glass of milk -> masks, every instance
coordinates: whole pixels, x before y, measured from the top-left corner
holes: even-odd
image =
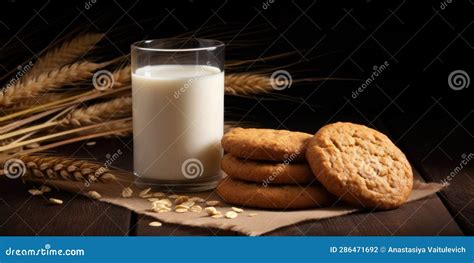
[[[220,143],[224,127],[224,43],[215,40],[201,39],[158,39],[136,42],[131,47],[133,114],[133,130],[134,172],[138,179],[139,184],[176,191],[200,191],[214,188],[221,176],[220,161],[222,154]]]

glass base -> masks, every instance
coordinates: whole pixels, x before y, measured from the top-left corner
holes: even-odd
[[[219,181],[222,177],[222,173],[215,176],[200,179],[186,180],[161,180],[141,178],[137,173],[134,173],[136,177],[135,184],[140,187],[149,188],[160,191],[169,192],[180,193],[193,192],[197,192],[209,190],[216,188]]]

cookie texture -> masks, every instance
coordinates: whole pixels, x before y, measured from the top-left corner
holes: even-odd
[[[264,129],[252,128],[234,128],[225,134],[221,141],[222,146],[226,152],[230,153],[235,156],[246,159],[277,161],[283,161],[287,160],[296,161],[304,161],[305,157],[306,143],[313,135],[301,132],[296,132],[285,130]]]
[[[391,209],[401,206],[408,198],[413,188],[413,175],[411,167],[404,154],[391,141],[388,137],[377,131],[362,125],[339,122],[323,126],[309,142],[306,155],[309,164],[317,178],[328,191],[350,203],[372,209]]]
[[[272,184],[308,184],[316,180],[308,164],[304,162],[295,163],[287,162],[259,161],[255,161],[248,159],[247,160],[235,157],[230,154],[226,154],[221,161],[221,169],[227,174],[232,177],[246,181],[256,182],[264,185],[264,186]]]
[[[261,184],[242,181],[228,176],[219,183],[217,188],[217,192],[221,198],[225,200],[225,202],[236,205],[268,209],[280,209],[278,210],[313,208],[329,206],[334,202],[335,198],[320,185],[313,185],[305,187],[301,187],[296,185],[287,185],[269,186],[265,187]]]

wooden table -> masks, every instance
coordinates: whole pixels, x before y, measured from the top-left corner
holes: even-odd
[[[147,225],[151,219],[145,216],[138,215],[123,208],[101,202],[92,202],[83,196],[59,191],[53,195],[64,200],[64,206],[48,206],[44,197],[32,196],[26,191],[33,186],[28,183],[24,184],[17,180],[2,178],[0,189],[0,235],[163,235],[236,235],[236,233],[214,229],[190,227],[170,224],[165,224],[159,228],[151,228]],[[395,210],[353,214],[336,218],[304,222],[273,231],[268,235],[472,235],[474,231],[474,191],[473,164],[468,164],[450,181],[451,185],[440,193],[425,199],[413,202]],[[430,182],[440,182],[456,168],[462,159],[462,155],[472,149],[472,136],[469,131],[448,120],[419,120],[416,116],[412,118],[405,117],[377,123],[376,127],[388,133],[401,147],[411,161],[417,177]],[[54,152],[69,156],[104,161],[106,154],[120,149],[125,153],[113,164],[121,168],[131,170],[132,164],[131,138],[97,140],[97,145],[87,146],[81,143],[58,149]],[[298,124],[285,128],[314,131],[329,119],[312,123],[293,121]],[[440,125],[440,121],[445,121],[446,125]],[[348,119],[337,117],[333,119]]]

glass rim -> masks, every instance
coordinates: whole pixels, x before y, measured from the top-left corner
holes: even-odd
[[[145,51],[171,52],[183,52],[204,51],[210,51],[215,50],[221,47],[224,47],[224,43],[218,40],[211,39],[197,38],[160,38],[156,39],[151,39],[138,41],[131,44],[131,48],[134,49]],[[146,47],[143,45],[148,43],[159,42],[164,43],[169,40],[171,43],[181,41],[186,41],[185,43],[189,41],[208,42],[213,44],[203,47],[189,48],[162,48]]]

